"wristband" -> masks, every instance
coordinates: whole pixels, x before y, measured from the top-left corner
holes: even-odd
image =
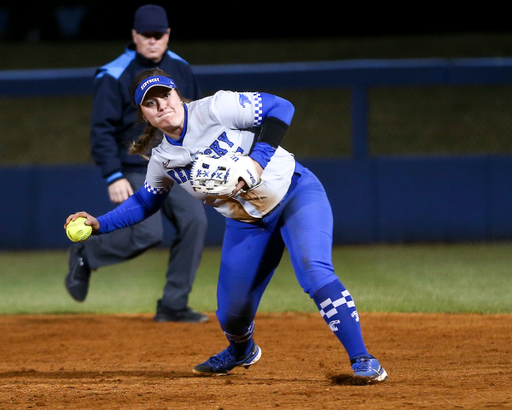
[[[110,184],[124,177],[125,176],[121,173],[123,172],[115,172],[115,173],[107,177],[106,180],[107,184]]]

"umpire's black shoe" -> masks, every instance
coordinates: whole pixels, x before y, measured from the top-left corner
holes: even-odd
[[[158,300],[157,310],[156,314],[153,319],[154,322],[171,322],[194,323],[203,323],[208,321],[209,319],[207,315],[197,312],[192,309],[188,307],[182,310],[178,310],[170,309],[163,305],[161,300]]]
[[[73,299],[79,302],[83,302],[86,298],[88,292],[91,270],[86,260],[82,254],[83,244],[77,244],[71,246],[68,257],[69,263],[69,270],[65,278],[65,286],[68,292]]]

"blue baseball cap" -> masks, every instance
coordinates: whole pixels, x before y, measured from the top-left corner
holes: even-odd
[[[140,7],[136,10],[133,27],[137,33],[142,34],[142,33],[155,32],[167,33],[169,26],[166,10],[162,7],[157,5],[149,4]]]
[[[156,86],[172,89],[177,87],[171,78],[163,76],[153,76],[147,78],[140,83],[137,87],[134,98],[136,105],[140,105],[144,100],[145,96],[149,89]]]

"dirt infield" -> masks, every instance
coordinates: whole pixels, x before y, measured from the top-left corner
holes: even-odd
[[[387,382],[376,385],[361,385],[353,378],[344,351],[318,314],[285,313],[281,314],[260,314],[256,321],[256,340],[264,352],[260,362],[247,370],[237,368],[230,376],[210,378],[193,376],[191,368],[226,347],[226,343],[213,314],[208,324],[156,324],[151,321],[151,315],[98,315],[0,316],[0,409],[218,409],[426,409],[459,409],[512,408],[512,315],[389,314],[361,313],[363,332],[370,351],[379,358],[389,374]]]

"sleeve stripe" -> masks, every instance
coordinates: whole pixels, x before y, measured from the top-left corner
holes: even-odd
[[[263,118],[263,110],[262,97],[260,93],[255,93],[253,94],[254,102],[254,126],[259,128],[262,124]]]
[[[170,191],[171,187],[157,188],[155,188],[151,187],[145,180],[144,184],[144,188],[145,188],[147,192],[154,194],[163,194]]]

